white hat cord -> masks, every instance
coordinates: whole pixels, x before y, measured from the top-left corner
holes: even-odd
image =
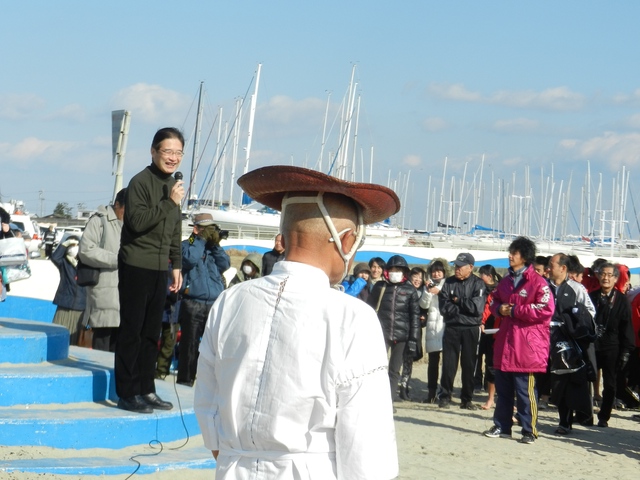
[[[355,203],[357,211],[357,221],[356,240],[348,253],[343,252],[340,234],[336,229],[334,224],[324,204],[323,197],[324,192],[320,192],[315,196],[292,196],[291,198],[287,192],[282,201],[281,216],[281,232],[282,230],[282,225],[285,214],[286,206],[290,204],[316,204],[321,212],[325,222],[331,234],[333,240],[337,247],[338,252],[343,260],[344,264],[343,279],[347,276],[349,267],[349,261],[355,254],[360,245],[361,241],[365,234],[365,228],[361,209],[359,205]]]

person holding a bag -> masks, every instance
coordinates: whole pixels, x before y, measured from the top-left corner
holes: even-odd
[[[383,276],[384,280],[376,283],[367,301],[376,311],[381,325],[387,349],[390,353],[388,369],[392,402],[398,401],[398,386],[400,378],[400,370],[406,355],[416,355],[418,351],[418,343],[421,337],[419,294],[409,280],[410,270],[405,259],[399,255],[394,255],[387,262]],[[408,385],[401,385],[403,397],[408,397]]]
[[[595,380],[595,365],[588,355],[589,348],[595,337],[594,317],[596,312],[584,286],[569,278],[568,269],[571,260],[567,255],[560,253],[553,256],[549,262],[549,282],[555,301],[555,310],[552,318],[550,368],[552,385],[551,392],[551,402],[558,407],[559,425],[555,432],[559,435],[566,435],[571,432],[575,411],[577,420],[584,425],[593,425],[592,400],[589,382]],[[557,357],[568,353],[567,345],[575,350],[575,365],[571,365],[567,358],[559,362]]]
[[[10,227],[10,214],[0,206],[0,220],[1,224],[0,235],[0,239],[11,238],[15,237]],[[7,293],[10,289],[9,283],[6,280],[6,276],[3,267],[0,267],[0,301],[4,301]]]
[[[98,207],[97,213],[91,217],[87,223],[80,242],[79,257],[83,265],[96,269],[97,283],[86,287],[87,301],[81,324],[85,330],[92,329],[92,340],[90,346],[94,349],[115,352],[115,347],[118,327],[120,323],[120,309],[118,287],[118,256],[125,206],[124,202],[126,187],[117,193],[113,206],[102,206]]]
[[[59,285],[54,298],[53,302],[57,307],[53,320],[54,324],[65,326],[70,331],[70,345],[76,345],[78,340],[78,332],[81,322],[81,317],[86,305],[86,295],[85,288],[77,284],[76,279],[76,268],[78,261],[77,260],[80,239],[74,235],[69,237],[57,247],[52,254],[50,259],[55,264],[59,271],[60,277]]]

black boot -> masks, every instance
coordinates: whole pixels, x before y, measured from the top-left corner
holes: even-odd
[[[401,385],[400,388],[400,397],[401,399],[406,401],[410,401],[411,399],[409,395],[409,387],[406,385]]]
[[[428,397],[422,402],[425,403],[430,403],[428,404],[436,403],[436,390],[434,389],[430,389],[428,395]]]

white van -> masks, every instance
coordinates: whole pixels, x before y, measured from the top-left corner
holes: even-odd
[[[11,214],[11,222],[17,226],[23,233],[23,237],[30,257],[35,258],[40,256],[40,248],[43,240],[40,237],[40,231],[36,222],[32,221],[29,215],[21,214]]]

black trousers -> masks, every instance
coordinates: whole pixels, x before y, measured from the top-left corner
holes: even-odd
[[[598,414],[598,420],[609,421],[616,395],[617,377],[616,365],[618,358],[618,349],[615,348],[610,350],[596,351],[596,356],[597,368],[602,369],[602,386],[603,388],[601,408]]]
[[[441,383],[442,392],[440,398],[451,398],[452,394],[454,381],[459,363],[461,368],[462,376],[461,402],[468,402],[472,400],[474,388],[474,376],[481,330],[480,326],[472,327],[466,327],[450,326],[445,326],[443,341],[443,359]]]
[[[179,321],[181,333],[179,346],[178,369],[177,381],[181,383],[192,383],[196,378],[196,374],[200,341],[204,331],[210,310],[213,304],[185,298],[183,298],[181,302],[178,323]]]
[[[120,323],[115,353],[115,372],[116,392],[119,397],[127,398],[136,395],[155,393],[154,374],[164,305],[167,294],[168,270],[158,271],[135,267],[119,262],[119,273]]]
[[[390,383],[390,389],[392,401],[397,401],[398,397],[398,386],[400,375],[400,369],[404,360],[404,353],[406,342],[401,342],[393,343],[387,342],[387,349],[389,352],[389,364],[388,371]]]
[[[115,352],[115,348],[117,339],[118,331],[118,327],[102,327],[98,328],[93,328],[93,333],[92,348],[95,350],[100,350],[104,351]]]
[[[428,355],[427,382],[428,386],[429,394],[435,394],[437,389],[439,373],[440,371],[440,363],[441,351],[429,352]]]

